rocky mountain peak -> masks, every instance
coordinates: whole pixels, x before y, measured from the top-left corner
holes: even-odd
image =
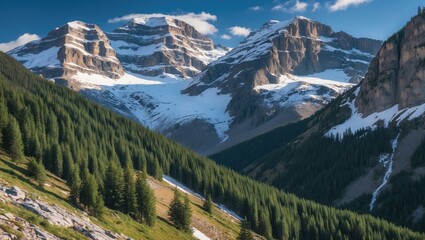
[[[210,63],[226,53],[228,49],[224,47],[216,45],[210,38],[202,34],[189,24],[183,21],[169,17],[164,16],[160,17],[151,17],[135,18],[123,26],[118,28],[109,34],[113,47],[117,50],[118,56],[127,70],[139,74],[150,76],[159,76],[168,74],[172,74],[181,77],[192,77],[196,75]]]
[[[115,52],[110,45],[108,37],[99,27],[94,24],[89,24],[79,21],[74,21],[66,24],[53,30],[44,38],[38,41],[29,43],[21,47],[11,51],[10,54],[23,63],[28,68],[42,75],[47,78],[54,79],[58,81],[65,80],[65,83],[77,88],[79,84],[73,81],[73,76],[78,73],[98,74],[117,79],[121,77],[124,73],[123,69],[119,61],[116,57]]]
[[[423,13],[415,17],[402,29],[387,40],[371,63],[369,70],[361,84],[360,90],[356,100],[356,106],[359,112],[366,116],[392,107],[397,104],[399,110],[416,106],[425,103],[425,14]]]

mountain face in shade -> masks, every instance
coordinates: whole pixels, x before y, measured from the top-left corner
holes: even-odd
[[[136,18],[125,25],[108,34],[111,40],[111,44],[118,54],[118,57],[128,71],[139,74],[149,76],[158,76],[164,74],[170,74],[185,78],[195,76],[206,67],[206,65],[224,55],[228,50],[228,48],[216,45],[210,38],[198,32],[195,28],[183,21],[167,17],[147,17],[145,18]]]
[[[113,79],[117,79],[124,75],[124,70],[116,56],[114,49],[111,47],[107,36],[99,27],[93,24],[89,24],[78,21],[74,21],[57,28],[49,33],[46,37],[38,41],[32,42],[22,47],[13,50],[8,53],[24,64],[24,66],[36,73],[41,74],[45,77],[50,79],[54,79],[58,81],[65,80],[67,84],[78,89],[81,83],[73,80],[73,76],[78,73],[97,74],[109,77]]]

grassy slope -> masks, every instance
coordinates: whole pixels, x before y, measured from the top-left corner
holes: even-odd
[[[149,179],[155,193],[157,200],[156,208],[157,206],[158,221],[154,228],[148,227],[135,221],[126,215],[119,212],[107,209],[102,220],[91,218],[92,221],[101,226],[112,231],[124,234],[134,239],[191,239],[190,234],[185,234],[177,230],[168,222],[167,217],[168,206],[173,196],[173,188],[165,182]],[[45,201],[62,207],[72,212],[82,214],[82,212],[67,202],[67,197],[69,189],[65,182],[52,174],[48,173],[48,179],[46,183],[45,189],[39,188],[37,184],[25,175],[26,171],[26,167],[25,163],[18,164],[11,162],[9,157],[4,152],[0,150],[0,184],[17,186],[38,197]],[[239,229],[237,221],[222,212],[216,211],[211,216],[202,210],[202,201],[192,196],[189,197],[192,203],[193,217],[193,226],[205,234],[213,239],[235,239]],[[85,239],[86,237],[70,229],[51,225],[45,220],[33,213],[20,207],[5,203],[0,203],[0,215],[9,212],[21,217],[28,221],[37,225],[51,233],[64,239]]]

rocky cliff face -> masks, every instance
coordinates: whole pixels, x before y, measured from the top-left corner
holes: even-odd
[[[227,109],[233,118],[233,124],[247,125],[251,128],[255,128],[279,117],[279,121],[270,125],[266,130],[289,121],[295,121],[309,116],[347,88],[341,83],[358,83],[367,71],[370,62],[381,46],[381,42],[376,40],[361,38],[355,38],[343,32],[335,32],[328,26],[303,17],[298,17],[288,22],[269,21],[258,30],[252,33],[239,45],[223,57],[212,63],[198,76],[190,87],[183,92],[190,95],[197,95],[210,88],[218,88],[224,94],[230,94],[232,98]],[[281,86],[287,86],[294,83],[294,75],[336,80],[332,85],[338,88],[334,88],[319,81],[313,82],[303,78],[297,81],[298,87],[290,91],[283,91]],[[291,101],[294,92],[303,95],[296,101]],[[274,86],[278,86],[282,91],[268,91],[272,89],[276,90]]]
[[[164,74],[172,74],[183,78],[195,76],[211,62],[224,55],[228,50],[227,48],[215,45],[211,39],[203,35],[190,25],[182,21],[168,17],[149,17],[145,18],[136,18],[125,25],[108,34],[112,44],[125,68],[129,71],[143,75],[150,76],[158,76]]]
[[[73,75],[80,73],[97,74],[116,79],[120,78],[125,73],[116,55],[114,49],[110,46],[109,41],[106,35],[98,26],[77,21],[67,23],[67,24],[52,31],[44,38],[38,41],[30,43],[24,46],[11,51],[10,54],[23,63],[28,68],[37,73],[41,74],[46,78],[58,80],[66,80],[66,83],[77,88],[79,84],[73,81]]]
[[[377,56],[372,61],[369,71],[361,85],[360,91],[356,99],[356,106],[360,112],[366,116],[372,113],[381,111],[398,104],[398,109],[410,108],[425,103],[425,16],[422,14],[415,17],[401,30],[388,39],[383,45]]]

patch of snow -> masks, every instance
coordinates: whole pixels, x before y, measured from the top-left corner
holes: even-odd
[[[392,153],[390,154],[386,153],[380,155],[379,163],[382,163],[385,168],[387,168],[387,170],[384,176],[383,181],[373,193],[371,201],[369,205],[370,209],[370,211],[372,211],[378,195],[380,191],[388,182],[390,176],[393,170],[393,160],[395,152],[397,147],[398,139],[400,135],[399,133],[396,138],[392,141]]]
[[[316,81],[316,83],[331,84],[328,80],[345,83],[349,83],[349,81],[351,77],[346,74],[343,70],[339,69],[328,69],[322,72],[316,73],[302,77],[303,78],[308,80],[305,81],[314,80],[311,78],[317,78],[321,80]]]
[[[158,131],[165,130],[164,128],[178,124],[183,124],[197,119],[201,119],[213,125],[220,140],[228,138],[226,132],[229,128],[232,118],[226,110],[231,98],[230,94],[220,94],[218,88],[209,88],[202,93],[196,96],[191,96],[180,93],[189,86],[190,82],[178,78],[165,76],[161,77],[147,77],[126,73],[121,79],[112,79],[101,75],[82,73],[77,73],[73,78],[83,84],[82,88],[96,89],[100,89],[109,91],[126,106],[139,121],[147,127]]]
[[[202,200],[205,200],[200,194],[196,193],[189,188],[179,182],[173,178],[167,175],[163,175],[163,181],[164,181],[181,191],[188,194],[192,195]]]
[[[24,62],[25,67],[30,69],[34,68],[41,67],[53,68],[60,67],[60,62],[58,58],[58,52],[60,48],[58,47],[53,47],[46,50],[40,52],[36,54],[29,54],[21,56],[14,54],[12,55],[16,60]]]
[[[134,44],[125,42],[121,40],[117,40],[119,41],[111,41],[111,46],[115,49],[117,53],[121,55],[140,56],[146,56],[154,54],[156,52],[160,51],[163,46],[163,43],[154,44],[145,46],[141,46]]]
[[[175,187],[181,191],[185,193],[190,194],[204,201],[206,199],[200,195],[201,194],[196,193],[190,189],[173,178],[167,175],[163,175],[163,180],[169,184]],[[234,212],[230,210],[225,206],[221,204],[218,204],[214,203],[214,204],[218,209],[227,214],[238,220],[244,220],[239,215]]]
[[[193,236],[197,239],[202,240],[210,240],[210,238],[208,237],[203,233],[197,229],[193,227],[192,228],[193,232]]]
[[[319,40],[325,43],[333,42],[336,38],[331,38],[323,36],[321,36],[320,35]]]
[[[376,129],[376,123],[379,121],[383,121],[384,127],[388,127],[389,123],[396,121],[398,126],[404,119],[410,120],[422,116],[425,112],[425,104],[420,105],[415,107],[399,110],[399,105],[397,104],[392,107],[387,109],[380,112],[376,112],[366,117],[359,113],[355,105],[355,98],[350,102],[345,104],[350,107],[352,113],[351,117],[341,124],[333,127],[324,135],[329,136],[336,136],[337,134],[342,138],[346,132],[350,131],[354,133],[355,132],[361,129]],[[360,89],[356,89],[356,97],[357,95]]]
[[[284,75],[280,77],[278,84],[269,84],[258,86],[254,89],[266,95],[266,104],[270,109],[273,105],[277,104],[282,107],[297,104],[301,104],[308,101],[325,104],[331,101],[334,97],[334,93],[341,94],[355,85],[346,82],[348,77],[342,70],[326,70],[328,71],[307,76]],[[333,79],[335,80],[328,80]]]
[[[342,52],[349,55],[358,55],[365,56],[371,58],[375,57],[371,54],[366,52],[363,52],[357,49],[346,50],[338,48],[333,47],[329,45],[325,45],[323,48],[323,50],[333,52]]]

